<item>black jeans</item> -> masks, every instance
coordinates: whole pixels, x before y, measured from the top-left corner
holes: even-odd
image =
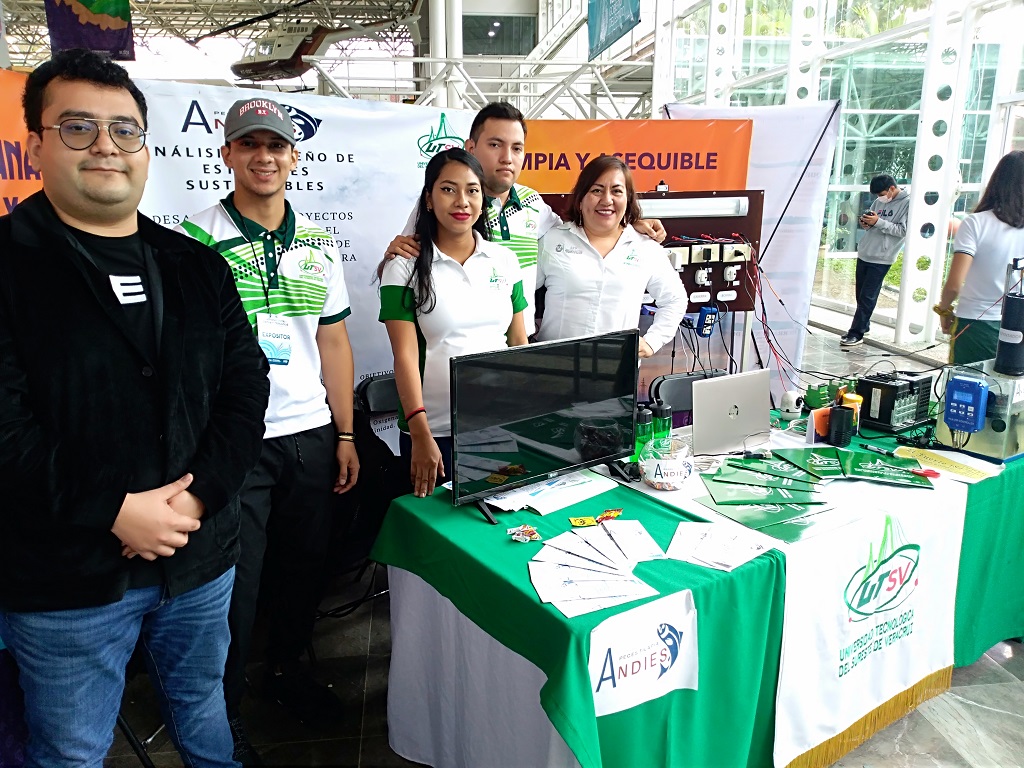
[[[252,630],[261,593],[270,617],[266,659],[271,665],[297,660],[311,641],[331,531],[332,488],[337,473],[335,432],[332,424],[291,435],[264,439],[260,461],[249,474],[240,493],[240,553],[229,615],[231,638],[223,686],[229,717],[237,716],[244,691],[245,667],[250,652]]]
[[[855,278],[856,283],[855,292],[857,307],[849,331],[850,336],[861,337],[870,330],[870,319],[877,303],[878,297],[885,277],[891,267],[889,264],[873,264],[857,259]]]

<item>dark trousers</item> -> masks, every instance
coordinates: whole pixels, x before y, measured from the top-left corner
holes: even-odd
[[[857,306],[849,331],[850,335],[861,337],[870,330],[870,318],[875,308],[884,279],[892,265],[869,263],[859,259],[856,265],[855,282],[855,291]]]
[[[332,424],[287,436],[265,439],[259,462],[249,474],[240,493],[240,552],[229,616],[231,642],[226,665],[224,686],[229,718],[237,715],[244,690],[245,667],[250,652],[252,631],[261,592],[270,618],[266,660],[271,665],[297,660],[311,641],[330,535],[332,486],[337,472],[334,428]]]

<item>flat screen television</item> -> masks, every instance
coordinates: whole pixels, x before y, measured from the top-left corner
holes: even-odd
[[[452,502],[457,505],[485,499],[489,495],[571,471],[632,455],[635,445],[635,404],[637,387],[639,331],[631,330],[573,339],[553,341],[452,358],[450,362],[453,451]]]

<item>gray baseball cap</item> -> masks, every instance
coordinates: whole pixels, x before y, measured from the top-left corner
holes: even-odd
[[[228,111],[224,124],[224,138],[227,143],[259,130],[271,131],[295,146],[296,142],[293,122],[284,108],[274,101],[264,98],[250,98],[236,101]]]

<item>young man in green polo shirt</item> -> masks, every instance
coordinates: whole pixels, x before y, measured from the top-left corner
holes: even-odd
[[[528,335],[535,332],[534,305],[537,266],[538,242],[550,229],[562,223],[561,219],[534,189],[517,183],[525,158],[526,123],[522,112],[507,102],[491,102],[479,111],[473,122],[465,148],[479,160],[484,171],[485,211],[487,224],[492,239],[510,248],[517,256],[522,270],[524,294],[529,305],[524,312],[524,321]],[[416,208],[402,233],[390,243],[385,254],[386,259],[398,256],[415,259],[419,252],[418,242],[414,236]],[[636,229],[660,242],[665,239],[666,233],[659,220],[645,220],[636,223]]]
[[[259,764],[259,756],[246,739],[239,715],[258,593],[263,592],[271,615],[264,692],[309,724],[337,714],[340,702],[299,667],[299,657],[310,644],[331,525],[331,492],[344,493],[356,483],[359,465],[353,441],[353,359],[344,320],[351,312],[342,266],[333,238],[325,231],[294,211],[285,198],[285,183],[298,161],[293,123],[281,106],[263,97],[235,102],[225,117],[223,159],[234,175],[234,192],[218,204],[187,219],[180,229],[221,253],[229,265],[253,331],[270,363],[271,392],[261,457],[241,491],[240,553],[229,618],[232,636],[224,682],[225,698],[236,747],[235,758],[248,765]]]

